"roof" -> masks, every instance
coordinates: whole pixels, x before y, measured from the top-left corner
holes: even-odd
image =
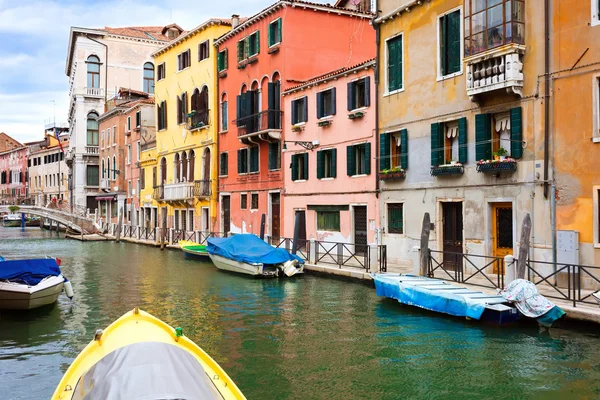
[[[282,93],[284,94],[288,94],[298,90],[316,83],[326,82],[328,80],[347,73],[354,72],[355,70],[366,69],[375,65],[375,58],[370,59],[355,65],[338,69],[312,78],[302,83],[295,86],[289,88]]]
[[[158,41],[168,41],[169,39],[165,34],[169,26],[166,27],[162,26],[140,26],[138,27],[127,27],[117,28],[105,27],[103,30],[109,34],[121,36],[125,36],[135,38],[146,39]],[[174,24],[171,24],[175,27],[181,32],[184,30]]]
[[[211,26],[216,25],[223,25],[232,26],[232,19],[216,18],[211,18],[200,25],[191,30],[180,35],[174,39],[165,46],[152,53],[151,56],[155,57],[165,52],[171,48],[200,32]],[[240,23],[246,19],[240,17]]]
[[[119,95],[121,95],[121,93],[124,93],[132,95],[140,96],[145,98],[149,98],[150,97],[149,93],[128,88],[120,88],[118,92]]]
[[[108,119],[112,117],[119,112],[126,113],[138,106],[145,105],[154,105],[154,97],[149,98],[133,99],[127,100],[115,106],[115,107],[104,113],[98,118],[99,121],[103,121]]]
[[[265,14],[270,14],[284,7],[290,7],[294,8],[298,7],[306,9],[310,9],[315,11],[330,12],[334,12],[340,15],[357,16],[363,18],[373,18],[375,14],[368,12],[364,12],[326,4],[316,3],[300,0],[280,0],[264,9],[242,22],[235,28],[215,41],[215,45],[218,45],[258,21],[262,19]]]
[[[408,13],[410,12],[411,7],[420,5],[423,3],[422,0],[409,0],[402,5],[389,12],[386,14],[376,18],[374,21],[375,24],[384,23],[388,20],[392,20],[396,17],[401,16],[403,12]]]

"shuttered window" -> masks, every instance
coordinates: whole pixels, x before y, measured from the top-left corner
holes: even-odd
[[[317,211],[317,230],[324,231],[329,231],[340,232],[340,211]]]
[[[95,165],[88,165],[86,168],[86,178],[87,178],[86,182],[87,186],[99,186],[99,166]]]
[[[256,55],[260,53],[260,31],[255,32],[249,36],[248,41],[248,57],[250,57]]]
[[[269,48],[270,47],[282,42],[281,18],[280,18],[269,24],[268,39]]]
[[[248,173],[248,151],[247,147],[242,149],[237,150],[238,160],[238,174],[243,174]]]
[[[241,62],[247,59],[249,50],[248,47],[248,38],[244,38],[237,43],[237,58],[238,62]]]
[[[404,233],[403,224],[403,203],[387,203],[387,223],[388,233],[402,234]]]
[[[320,92],[317,93],[317,118],[322,118],[336,114],[336,88],[331,88],[331,89]]]
[[[246,193],[242,193],[241,195],[240,193],[240,208],[243,209],[247,209],[247,195]]]
[[[293,125],[307,121],[307,107],[308,103],[307,100],[307,96],[292,101],[292,123]]]
[[[317,179],[330,178],[335,178],[337,173],[337,149],[328,149],[328,150],[317,151]]]
[[[362,143],[364,144],[353,145],[347,146],[347,175],[351,176],[360,175],[370,175],[371,143]]]
[[[167,110],[166,101],[163,101],[158,105],[157,110],[158,128],[159,130],[163,130],[167,128],[167,123],[166,112]]]
[[[492,158],[491,127],[491,118],[490,114],[479,114],[475,116],[475,132],[476,141],[475,145],[476,151],[476,161],[486,160],[490,160]]]
[[[249,149],[249,171],[250,173],[259,172],[259,146],[254,146]]]
[[[189,49],[181,53],[177,56],[178,62],[178,71],[180,71],[190,66],[190,55],[191,53]]]
[[[403,36],[402,34],[387,40],[387,93],[403,89]]]
[[[303,180],[308,180],[309,175],[308,166],[308,153],[302,153],[300,154],[296,154],[292,155],[292,181]]]
[[[219,172],[220,176],[227,176],[228,174],[228,153],[220,153],[220,158],[219,162],[220,162],[219,168],[220,166],[220,170]]]
[[[198,47],[198,61],[201,61],[208,58],[210,50],[209,42],[207,39],[207,41],[200,43]]]
[[[366,77],[352,82],[347,83],[347,107],[348,111],[352,111],[356,109],[370,106],[370,77]]]
[[[268,150],[268,156],[269,160],[268,164],[269,170],[277,170],[281,168],[281,141],[276,141],[278,142],[273,142],[269,143]]]
[[[178,97],[178,104],[177,123],[180,124],[185,123],[187,116],[187,93],[185,92],[181,94],[181,97]]]
[[[251,209],[253,209],[255,210],[259,208],[259,197],[258,193],[252,193],[251,196]]]
[[[461,22],[460,11],[458,10],[445,15],[439,18],[439,58],[440,76],[445,76],[460,72],[461,68],[461,54],[460,50],[461,46]]]
[[[218,72],[222,72],[228,68],[228,52],[226,48],[218,53],[217,60]]]
[[[522,107],[517,107],[510,110],[510,127],[511,131],[510,136],[511,140],[510,151],[511,157],[516,158],[521,158],[523,150],[522,115]]]

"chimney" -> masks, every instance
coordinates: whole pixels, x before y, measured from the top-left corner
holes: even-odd
[[[234,29],[238,26],[240,22],[239,19],[239,15],[235,14],[233,14],[231,18],[232,20],[232,29]]]

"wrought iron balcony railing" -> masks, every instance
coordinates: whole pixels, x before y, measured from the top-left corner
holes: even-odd
[[[234,121],[238,128],[238,137],[247,137],[256,135],[270,131],[281,131],[282,121],[282,116],[283,112],[279,110],[267,110],[252,115],[240,118]]]

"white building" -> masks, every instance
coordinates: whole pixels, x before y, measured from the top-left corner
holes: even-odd
[[[97,203],[95,199],[99,189],[99,142],[98,117],[105,111],[105,102],[115,96],[118,88],[125,87],[150,93],[154,93],[154,67],[151,54],[179,35],[183,30],[175,24],[164,27],[135,27],[94,29],[71,27],[65,72],[70,82],[70,103],[68,119],[70,126],[69,150],[66,157],[70,170],[71,203],[81,208],[85,207],[93,211]]]
[[[47,126],[45,139],[43,141],[32,143],[28,145],[28,188],[29,196],[35,205],[40,206],[47,206],[49,202],[55,201],[62,202],[69,198],[68,187],[68,173],[69,171],[64,159],[64,152],[69,148],[68,137],[68,133],[65,128],[60,128],[59,132],[64,131],[65,133],[60,136],[60,145],[52,133],[54,129]]]

